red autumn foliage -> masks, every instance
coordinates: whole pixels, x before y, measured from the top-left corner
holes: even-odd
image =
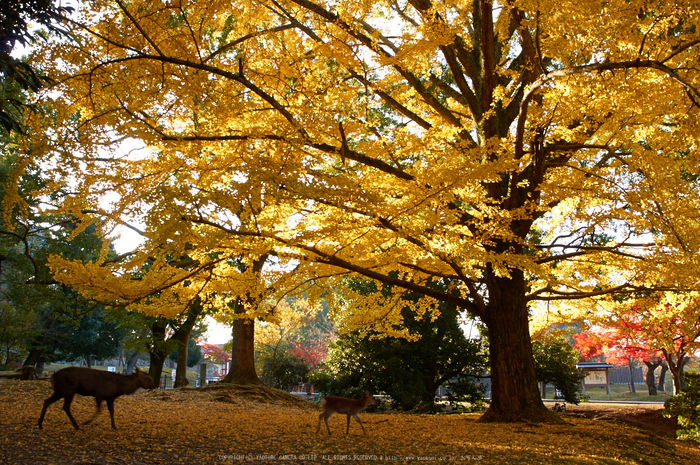
[[[311,339],[302,343],[295,341],[290,344],[289,353],[294,356],[304,361],[312,371],[318,368],[326,357],[328,352],[326,340],[320,339]]]
[[[609,363],[627,363],[631,360],[646,362],[661,359],[665,360],[674,379],[674,389],[680,390],[683,365],[688,357],[700,352],[700,306],[695,299],[675,296],[670,297],[658,294],[638,299],[632,304],[614,313],[607,321],[600,323],[591,331],[574,337],[576,341],[575,347],[581,350],[583,360],[604,353]]]
[[[213,344],[200,344],[204,357],[219,363],[223,363],[230,362],[231,358],[230,354],[224,351],[220,346]]]

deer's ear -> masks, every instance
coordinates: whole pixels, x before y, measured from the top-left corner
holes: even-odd
[[[135,373],[137,373],[137,374],[141,372],[141,370],[137,367],[135,367]]]

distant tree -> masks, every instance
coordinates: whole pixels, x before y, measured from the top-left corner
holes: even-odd
[[[619,332],[613,323],[607,322],[602,326],[597,326],[592,330],[572,335],[575,341],[574,347],[580,351],[582,355],[581,360],[587,360],[593,357],[602,359],[609,363],[617,365],[625,365],[629,371],[629,379],[628,388],[631,393],[636,393],[634,374],[634,369],[637,363],[643,363],[653,358],[655,354],[639,346],[625,335]]]
[[[307,380],[307,376],[310,370],[306,362],[302,359],[285,350],[278,353],[273,356],[263,353],[272,349],[266,346],[261,357],[260,370],[260,379],[267,385],[282,390],[289,391],[299,384]]]
[[[596,324],[586,336],[577,336],[577,347],[588,346],[581,351],[585,353],[605,352],[606,357],[613,361],[627,361],[630,365],[634,359],[647,363],[662,358],[666,363],[673,378],[674,386],[674,394],[679,392],[683,384],[682,378],[683,368],[689,357],[700,352],[700,296],[695,293],[689,293],[680,295],[669,293],[654,293],[628,301],[624,306],[617,306],[607,319]]]
[[[134,369],[137,365],[138,361],[144,353],[137,351],[130,350],[122,352],[122,361],[124,365],[124,374],[130,374],[134,372]]]
[[[380,333],[359,331],[341,335],[330,346],[329,355],[326,361],[328,373],[316,373],[313,378],[320,387],[341,395],[354,394],[366,386],[390,395],[401,409],[408,410],[415,408],[432,409],[437,388],[444,385],[454,392],[461,392],[469,396],[471,401],[478,401],[482,395],[476,387],[479,376],[486,371],[486,357],[480,342],[467,339],[459,323],[459,311],[456,306],[442,302],[438,304],[428,312],[419,313],[413,305],[418,301],[418,295],[407,294],[399,299],[402,309],[403,322],[393,328],[398,332],[405,331],[406,337],[382,337]],[[391,293],[391,287],[372,288],[375,284],[359,280],[349,284],[358,289],[363,286],[370,286],[363,291]],[[432,284],[436,286],[448,286],[446,282]],[[335,380],[328,381],[329,376]]]
[[[200,345],[204,358],[213,361],[217,363],[226,363],[231,361],[231,356],[223,348],[218,345],[205,343]]]
[[[658,379],[657,388],[658,391],[666,391],[665,380],[666,374],[668,371],[668,366],[666,363],[662,363],[661,368]]]
[[[582,389],[581,381],[585,376],[577,370],[576,366],[581,354],[564,340],[557,340],[549,342],[533,341],[533,352],[538,382],[553,384],[566,402],[576,404],[580,402],[580,393]]]
[[[104,307],[97,306],[67,287],[56,283],[47,267],[47,256],[52,253],[80,260],[90,260],[99,255],[103,244],[92,226],[76,234],[76,229],[81,228],[69,219],[37,217],[15,225],[11,228],[4,228],[0,223],[0,251],[4,284],[0,295],[4,302],[1,321],[18,323],[13,330],[21,329],[24,343],[24,366],[40,366],[42,359],[54,351],[76,353],[76,357],[113,353],[112,348],[105,352],[107,340],[97,341],[89,339],[91,332],[81,333],[81,327],[86,328],[96,324],[109,324],[111,329],[101,328],[114,336],[118,332],[117,323],[109,323],[89,314],[93,311],[105,311]],[[12,319],[13,314],[19,317]]]
[[[645,379],[648,391],[650,396],[658,394],[658,390],[655,374],[656,369],[661,366],[665,366],[665,361],[661,358],[657,356],[651,356],[648,360],[644,360],[643,362],[647,368]],[[659,380],[659,386],[663,383],[661,376]]]
[[[6,302],[0,302],[0,351],[2,358],[4,364],[10,364],[21,359],[28,349],[29,336],[33,334],[40,325],[39,316],[37,312],[25,312]]]
[[[140,312],[130,311],[123,309],[119,309],[120,313],[119,320],[122,327],[126,329],[126,333],[123,340],[121,357],[124,365],[124,370],[126,374],[131,374],[138,363],[139,359],[149,352],[150,334],[149,320],[147,316]]]
[[[55,327],[56,333],[60,334],[60,341],[54,356],[62,360],[75,361],[84,359],[86,366],[91,367],[95,361],[115,357],[121,352],[122,342],[126,332],[114,315],[102,307],[98,307],[89,311],[77,321],[65,322]]]
[[[181,387],[189,384],[187,377],[186,371],[189,359],[188,351],[193,329],[205,312],[205,308],[202,303],[201,298],[197,297],[190,304],[185,312],[178,318],[171,322],[170,324],[173,329],[173,333],[170,337],[175,343],[178,352],[176,375],[174,387]]]
[[[186,367],[193,367],[199,364],[204,357],[201,347],[197,341],[206,331],[206,327],[201,324],[201,321],[192,331],[192,333],[188,341],[187,348],[187,358]],[[170,360],[177,361],[178,359],[179,348],[176,348],[168,357]]]
[[[256,364],[261,380],[272,387],[288,390],[295,385],[306,380],[307,373],[321,365],[327,353],[327,341],[334,336],[332,324],[328,318],[328,310],[319,305],[311,305],[308,299],[301,297],[282,300],[276,306],[268,321],[258,322],[256,342]]]
[[[202,361],[203,357],[203,353],[201,347],[198,343],[196,338],[191,337],[188,343],[188,350],[187,367],[193,367],[197,365]]]
[[[289,354],[303,361],[311,370],[319,368],[322,364],[328,352],[327,339],[317,338],[319,339],[310,339],[303,342],[295,341],[290,344],[292,346],[288,349]]]

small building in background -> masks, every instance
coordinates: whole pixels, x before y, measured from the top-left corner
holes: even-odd
[[[576,365],[577,369],[581,370],[585,376],[582,382],[583,388],[583,395],[586,395],[586,388],[606,388],[608,399],[611,396],[609,371],[614,365],[606,363],[594,362],[581,362]]]

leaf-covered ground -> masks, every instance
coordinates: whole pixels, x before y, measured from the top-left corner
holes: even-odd
[[[566,425],[490,424],[476,423],[477,415],[361,414],[369,434],[362,436],[359,426],[353,421],[349,437],[344,435],[345,418],[337,415],[330,418],[332,436],[315,433],[319,410],[313,405],[290,401],[269,391],[253,396],[248,392],[230,388],[140,391],[133,395],[121,397],[115,402],[117,431],[110,429],[107,408],[97,420],[77,431],[72,428],[59,401],[49,408],[42,431],[38,429],[37,422],[43,402],[52,392],[48,381],[0,381],[0,463],[13,464],[143,464],[336,463],[419,463],[538,464],[549,463],[572,464],[700,464],[700,445],[682,442],[617,422],[565,416]],[[80,424],[94,413],[94,399],[76,396],[72,412]]]

